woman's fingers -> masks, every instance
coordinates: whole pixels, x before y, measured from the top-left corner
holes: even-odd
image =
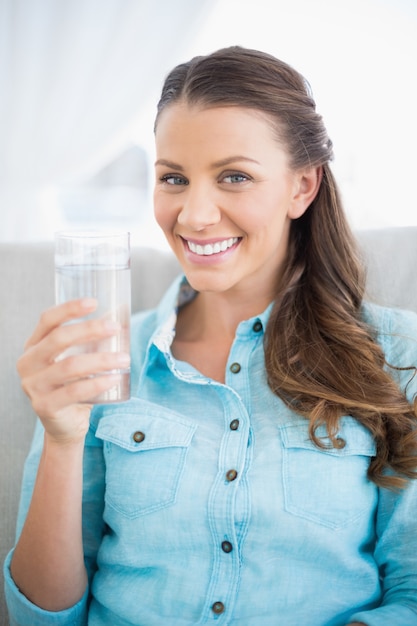
[[[41,314],[38,324],[34,332],[25,345],[25,349],[29,348],[37,344],[55,328],[60,326],[72,320],[83,317],[93,312],[97,307],[97,300],[90,298],[85,298],[74,300],[49,308]]]
[[[80,353],[65,357],[61,359],[48,359],[46,363],[42,357],[47,339],[42,339],[39,345],[29,349],[20,359],[18,365],[22,387],[34,405],[39,406],[39,399],[62,387],[68,387],[73,383],[85,379],[103,378],[104,374],[112,373],[128,368],[130,363],[130,355],[126,353],[102,352]],[[71,386],[72,394],[69,400],[74,403],[82,402],[97,395],[94,391],[94,385],[90,384],[91,391],[86,390],[87,396],[77,396],[78,385]],[[103,338],[103,330],[89,331],[85,330],[82,334],[77,333],[76,336],[91,338]],[[71,338],[74,334],[74,329],[65,328],[66,332],[71,337],[63,342],[54,342],[59,346],[58,351],[73,344]],[[64,329],[58,328],[51,333],[58,333]],[[101,322],[95,321],[94,326],[100,327]],[[92,322],[85,322],[83,326],[91,326]],[[107,390],[106,381],[100,381],[99,386],[103,383]],[[62,397],[68,397],[68,389]],[[50,355],[49,348],[45,354]],[[75,324],[72,326],[81,326],[81,324]],[[84,391],[85,385],[80,387]],[[105,330],[104,335],[109,333]]]
[[[76,380],[62,386],[50,390],[46,393],[35,393],[31,399],[33,409],[41,418],[48,433],[56,436],[58,432],[69,438],[75,437],[79,432],[84,431],[88,426],[88,420],[77,425],[75,417],[78,406],[87,406],[83,403],[89,403],[96,397],[120,383],[121,374],[104,374],[98,376]],[[72,413],[67,420],[67,412]],[[92,408],[88,406],[88,412]]]
[[[78,441],[84,437],[89,425],[89,415],[91,408],[87,403],[91,403],[96,397],[120,384],[122,374],[116,373],[129,367],[130,359],[129,354],[113,353],[89,353],[68,357],[53,363],[45,369],[36,371],[30,376],[22,378],[22,387],[30,399],[35,412],[41,419],[48,435],[57,441],[66,443]]]
[[[72,301],[50,308],[41,315],[38,325],[27,343],[24,354],[20,357],[17,366],[23,389],[30,399],[34,410],[42,421],[47,435],[57,441],[68,443],[78,441],[84,437],[88,427],[92,400],[103,393],[120,384],[121,376],[118,372],[128,369],[130,362],[130,356],[121,352],[120,325],[106,318],[96,319],[88,319],[89,314],[95,310],[97,301],[89,299]]]
[[[53,363],[48,367],[40,372],[36,372],[30,377],[26,379],[28,387],[32,393],[46,393],[59,387],[64,385],[68,385],[73,381],[116,372],[128,368],[130,363],[130,356],[125,353],[94,353],[78,354],[73,356],[69,356]]]
[[[44,334],[38,343],[29,343],[26,350],[19,360],[17,366],[21,378],[36,371],[42,370],[57,360],[67,350],[72,347],[84,344],[95,343],[120,333],[120,325],[109,320],[98,320],[94,319],[77,323],[54,327],[50,327],[49,334]]]

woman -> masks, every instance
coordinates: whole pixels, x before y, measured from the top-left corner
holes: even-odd
[[[79,300],[46,311],[18,363],[22,384],[41,420],[26,468],[20,518],[20,538],[6,565],[8,603],[14,623],[167,626],[212,623],[247,626],[340,626],[357,624],[409,626],[417,623],[417,516],[417,455],[416,410],[417,315],[364,304],[364,278],[329,165],[333,149],[304,79],[289,66],[262,52],[232,47],[176,67],[165,80],[155,126],[157,158],[154,202],[156,217],[186,275],[172,286],[157,309],[134,317],[132,339],[132,398],[127,404],[91,408],[81,402],[115,384],[112,378],[87,376],[125,364],[128,355],[85,355],[57,362],[55,357],[72,344],[87,342],[117,331],[99,321],[62,326],[67,321],[82,316],[95,304]]]

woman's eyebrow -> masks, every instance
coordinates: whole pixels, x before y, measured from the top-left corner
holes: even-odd
[[[155,162],[155,166],[163,166],[176,170],[183,171],[184,169],[182,166],[176,163],[163,159],[159,159]]]
[[[214,169],[220,167],[226,166],[236,162],[248,162],[258,164],[260,163],[256,160],[242,155],[234,155],[212,163],[211,167]],[[162,166],[177,170],[178,171],[182,171],[185,169],[177,163],[164,159],[159,159],[155,162],[155,166]]]
[[[254,163],[259,165],[259,162],[257,160],[241,155],[234,155],[223,159],[222,159],[213,163],[212,166],[214,168],[220,167],[232,164],[232,163],[241,161],[247,162]]]

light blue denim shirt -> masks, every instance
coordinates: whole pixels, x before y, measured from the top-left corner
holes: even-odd
[[[317,449],[308,438],[307,421],[289,410],[270,390],[265,377],[263,339],[269,310],[239,325],[228,361],[225,385],[206,378],[187,363],[174,360],[170,348],[174,332],[179,284],[175,283],[157,310],[135,316],[132,334],[132,363],[133,398],[127,403],[94,408],[85,447],[84,516],[85,557],[90,576],[89,590],[76,606],[58,613],[45,612],[31,604],[17,589],[9,574],[10,554],[5,564],[6,592],[12,625],[169,626],[207,625],[232,626],[343,626],[351,621],[362,621],[371,626],[411,626],[417,624],[417,480],[401,493],[382,490],[367,480],[366,471],[376,446],[368,431],[349,415],[341,419],[339,449]],[[364,318],[375,325],[388,362],[401,366],[417,364],[417,318],[416,314],[365,305]],[[42,430],[38,427],[25,470],[18,526],[18,534],[27,510],[42,443]],[[404,388],[412,375],[409,370],[393,373]],[[417,391],[416,377],[406,388],[410,400]]]

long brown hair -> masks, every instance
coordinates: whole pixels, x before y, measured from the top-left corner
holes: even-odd
[[[412,406],[384,367],[386,362],[381,348],[374,338],[374,330],[366,325],[360,316],[365,288],[365,275],[355,241],[345,216],[338,189],[329,165],[333,156],[331,143],[321,117],[317,112],[310,88],[305,79],[289,65],[268,54],[234,46],[177,66],[166,78],[159,103],[156,121],[166,106],[179,101],[206,106],[237,106],[262,111],[270,121],[277,138],[286,147],[292,168],[299,169],[308,166],[321,166],[324,175],[317,196],[302,217],[292,221],[286,265],[265,334],[265,365],[270,388],[292,408],[309,420],[309,435],[318,447],[325,447],[317,433],[318,427],[324,424],[333,447],[341,446],[337,435],[339,420],[344,414],[352,415],[370,431],[376,443],[377,453],[370,463],[368,477],[377,484],[391,488],[405,486],[407,478],[417,478],[417,399]],[[415,366],[410,364],[410,378],[415,372]]]

